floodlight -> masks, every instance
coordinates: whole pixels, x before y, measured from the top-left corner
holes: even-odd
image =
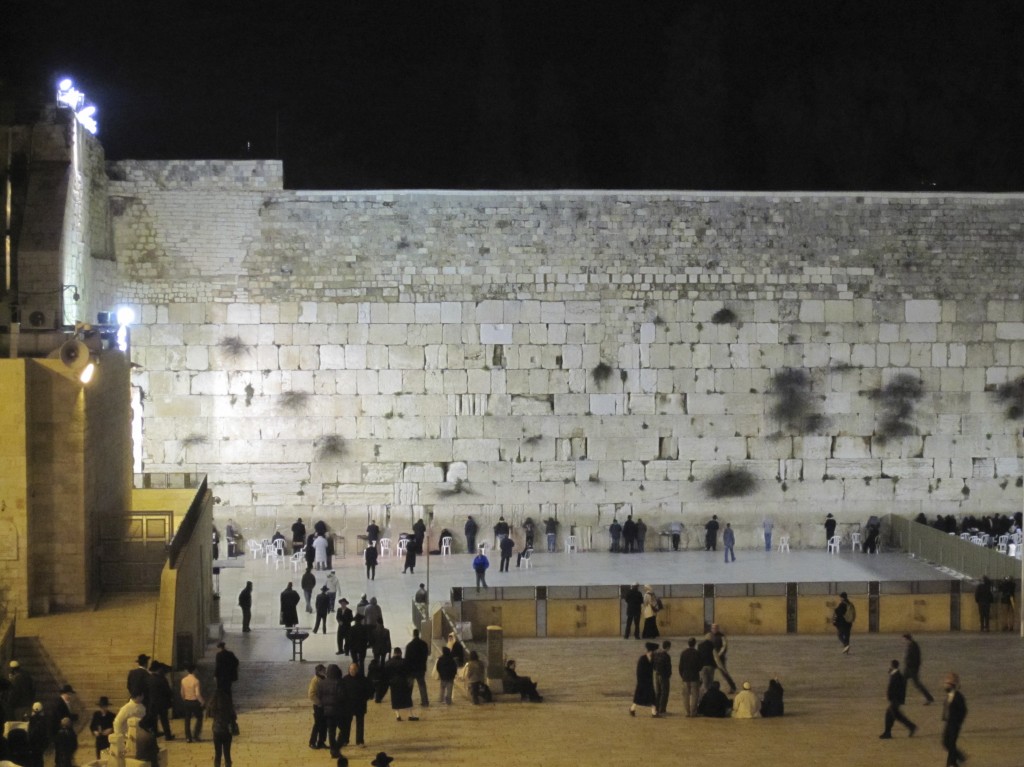
[[[131,325],[135,320],[135,314],[133,308],[129,306],[123,306],[118,308],[116,313],[117,321],[117,325],[122,326]]]

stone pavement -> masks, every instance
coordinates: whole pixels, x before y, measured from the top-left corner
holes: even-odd
[[[419,713],[421,722],[395,722],[387,702],[371,706],[367,721],[367,747],[345,750],[353,764],[368,764],[379,749],[396,756],[395,767],[417,764],[526,766],[531,765],[621,764],[674,765],[688,757],[725,764],[755,760],[758,764],[815,765],[839,760],[845,767],[944,764],[939,744],[941,705],[924,707],[915,691],[909,693],[905,711],[921,728],[912,740],[897,728],[894,740],[880,741],[888,660],[903,657],[903,642],[897,635],[857,635],[850,656],[841,655],[835,639],[821,636],[733,637],[729,664],[738,683],[747,678],[758,692],[775,673],[785,684],[787,716],[780,720],[731,721],[687,720],[682,716],[678,676],[674,677],[668,718],[627,715],[641,643],[633,640],[507,640],[505,654],[518,660],[520,672],[538,679],[545,703],[531,704],[500,698],[496,704],[474,707],[458,692],[453,707],[433,705]],[[306,662],[289,662],[290,645],[276,626],[277,594],[287,580],[300,575],[250,558],[243,567],[222,571],[220,584],[228,645],[242,659],[242,679],[236,688],[242,734],[234,744],[234,765],[332,765],[326,752],[312,752],[306,746],[311,717],[304,693],[315,662],[336,662],[333,632],[306,640]],[[903,555],[828,557],[818,552],[795,552],[790,556],[741,551],[737,569],[701,552],[647,554],[643,557],[590,553],[582,555],[538,555],[533,570],[490,576],[490,584],[651,581],[657,583],[708,579],[794,580],[798,572],[818,580],[949,577]],[[938,697],[942,673],[953,668],[961,674],[970,712],[961,742],[975,764],[1014,767],[1024,764],[1024,731],[1019,722],[1024,708],[1024,645],[1015,634],[953,634],[922,634],[923,680]],[[360,562],[352,556],[335,564],[346,594],[357,597],[364,590],[380,599],[397,645],[409,640],[409,599],[427,572],[423,559],[415,575],[402,575],[398,560],[384,561],[374,582],[367,584]],[[75,614],[79,638],[94,636],[109,649],[110,697],[119,699],[136,650],[127,650],[123,639],[111,645],[104,603],[95,612]],[[448,586],[469,584],[469,558],[465,554],[445,561],[431,557],[431,586],[434,597],[447,594]],[[170,766],[208,765],[212,762],[212,743],[187,744],[180,738],[168,744]],[[256,607],[253,633],[241,634],[235,597],[245,580],[254,580]],[[687,637],[671,637],[675,661]],[[90,753],[88,737],[82,737],[81,764]],[[209,679],[212,653],[202,663],[202,675]],[[45,633],[45,619],[33,619],[30,626]],[[173,728],[180,737],[183,722],[174,720]],[[122,613],[116,622],[131,630]]]

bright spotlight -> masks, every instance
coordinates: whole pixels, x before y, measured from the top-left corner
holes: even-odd
[[[118,308],[116,313],[117,323],[120,326],[132,325],[135,320],[135,314],[133,308],[128,306],[123,306]]]
[[[95,117],[97,108],[93,105],[85,106],[85,94],[74,87],[73,81],[69,78],[64,78],[58,82],[56,98],[57,103],[68,107],[74,111],[78,120],[86,130],[93,134],[97,133],[98,127]]]
[[[88,384],[92,379],[95,372],[96,364],[90,361],[80,374],[79,379],[82,384]]]

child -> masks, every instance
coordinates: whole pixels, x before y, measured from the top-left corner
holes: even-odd
[[[109,736],[113,731],[113,725],[115,714],[109,710],[109,699],[104,695],[98,702],[99,710],[94,712],[90,725],[90,730],[95,737],[95,747],[96,759],[99,760],[101,752],[109,747]]]

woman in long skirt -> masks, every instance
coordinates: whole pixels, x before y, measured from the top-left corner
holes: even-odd
[[[638,659],[636,669],[636,684],[632,704],[629,710],[630,716],[635,716],[637,706],[649,706],[651,710],[651,715],[656,718],[659,716],[656,703],[656,698],[653,680],[653,654],[658,648],[657,643],[648,642],[645,646],[646,653]]]

